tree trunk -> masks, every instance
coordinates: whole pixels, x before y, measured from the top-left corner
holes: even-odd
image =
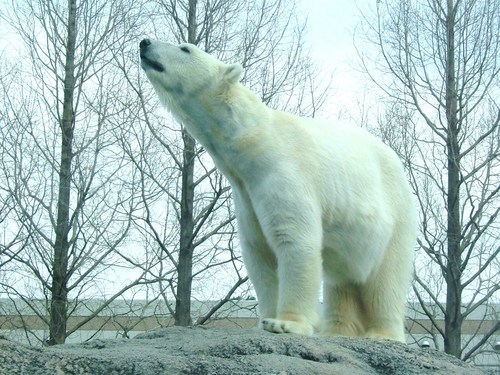
[[[66,338],[67,306],[68,292],[67,288],[68,276],[68,253],[69,243],[68,239],[71,178],[72,152],[72,146],[74,127],[74,120],[73,99],[75,84],[75,57],[76,35],[76,0],[68,0],[68,19],[64,87],[63,110],[60,122],[61,132],[61,159],[59,173],[59,182],[57,208],[57,219],[55,231],[54,256],[52,274],[50,319],[49,332],[51,333],[47,344],[51,345],[64,343]]]
[[[460,159],[458,138],[459,132],[457,113],[456,73],[455,64],[455,21],[456,10],[452,0],[447,0],[447,50],[446,73],[446,108],[448,132],[447,144],[448,164],[447,209],[447,266],[446,275],[447,287],[444,346],[445,352],[461,359],[461,327],[462,323],[461,306],[461,233],[459,195],[460,191]]]
[[[191,296],[192,276],[193,246],[194,219],[193,210],[194,186],[193,180],[194,172],[195,140],[183,129],[182,133],[184,146],[183,153],[183,159],[181,205],[180,238],[178,269],[178,278],[175,313],[175,325],[182,326],[187,326],[192,324],[191,315]]]
[[[194,223],[193,205],[194,195],[194,170],[196,142],[183,128],[182,133],[184,147],[183,152],[183,159],[181,205],[180,240],[178,268],[178,278],[175,314],[175,325],[180,326],[187,326],[192,324],[191,311],[192,267],[193,263],[193,254],[194,250],[193,245]],[[189,0],[188,19],[188,43],[196,44],[196,20],[197,0]]]

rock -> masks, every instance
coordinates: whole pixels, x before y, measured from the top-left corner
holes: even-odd
[[[132,339],[96,340],[81,344],[70,344],[40,348],[25,346],[0,338],[0,375],[7,375],[70,375],[75,374],[104,375],[217,374],[274,374],[278,375],[299,374],[345,374],[350,375],[373,374],[396,374],[407,375],[416,374],[471,375],[483,373],[479,370],[443,353],[434,350],[414,348],[396,342],[340,337],[309,337],[293,335],[278,335],[254,329],[239,329],[189,328],[174,327],[139,335]]]

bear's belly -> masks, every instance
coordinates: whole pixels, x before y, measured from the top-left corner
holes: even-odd
[[[329,282],[338,284],[347,283],[365,283],[367,280],[378,267],[382,261],[387,246],[389,241],[390,232],[387,228],[376,230],[359,226],[346,227],[336,226],[324,232],[322,255],[324,276]]]

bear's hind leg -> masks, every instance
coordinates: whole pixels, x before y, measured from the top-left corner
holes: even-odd
[[[405,308],[404,297],[392,290],[381,290],[382,284],[378,279],[383,278],[383,276],[378,275],[373,282],[369,281],[363,288],[363,301],[366,331],[364,337],[378,339],[388,339],[405,342],[404,325],[404,320]]]
[[[405,342],[404,326],[405,308],[405,300],[406,292],[403,292],[401,286],[387,285],[392,283],[386,280],[392,278],[383,275],[379,272],[375,277],[367,282],[363,289],[362,295],[364,310],[366,330],[365,337],[377,339],[388,339]],[[396,282],[402,282],[402,279]]]
[[[360,301],[360,293],[359,286],[353,284],[335,285],[324,281],[323,291],[324,303],[324,320],[321,334],[327,336],[334,336],[338,335],[345,336],[363,336],[365,329],[363,322],[362,309]]]
[[[413,260],[412,255],[413,239],[409,236],[399,236],[395,235],[391,240],[385,253],[384,259],[380,267],[367,281],[362,288],[362,296],[366,329],[365,337],[379,339],[388,339],[405,342],[404,325],[406,298],[413,274]]]

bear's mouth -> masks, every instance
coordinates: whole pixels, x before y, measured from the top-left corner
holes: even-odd
[[[163,72],[165,69],[163,65],[159,62],[151,59],[146,56],[146,54],[141,52],[140,56],[141,58],[141,67],[145,70],[149,68],[159,72]]]
[[[154,70],[159,72],[163,72],[166,68],[159,62],[151,58],[151,49],[152,41],[146,38],[142,40],[139,44],[141,63],[141,65],[144,70],[148,70],[150,68]]]

